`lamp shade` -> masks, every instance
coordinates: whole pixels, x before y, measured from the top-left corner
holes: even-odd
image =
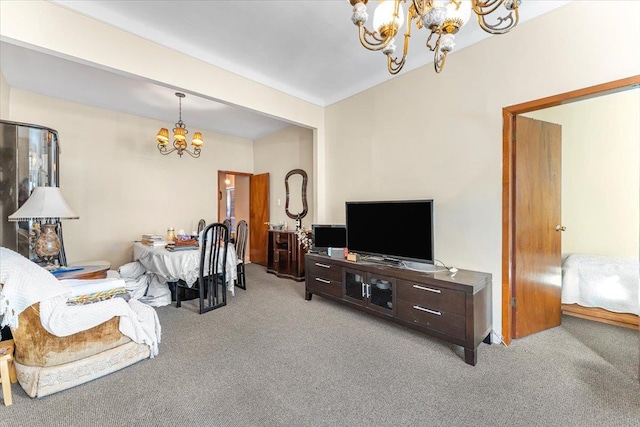
[[[199,148],[201,148],[202,147],[204,143],[202,134],[199,132],[195,132],[194,135],[192,142],[191,141],[192,146]]]
[[[374,12],[373,25],[375,30],[382,34],[385,30],[384,29],[388,27],[395,27],[395,30],[403,25],[404,21],[404,13],[402,7],[398,7],[398,17],[396,18],[394,14],[396,1],[382,1],[376,8]]]
[[[185,128],[180,127],[176,127],[175,129],[174,127],[174,139],[179,142],[184,142],[186,139],[186,132]]]
[[[158,133],[157,136],[157,142],[163,146],[164,146],[168,145],[169,141],[169,136],[168,129],[164,128],[161,128]]]
[[[78,215],[74,213],[64,199],[60,190],[58,187],[35,187],[31,195],[23,205],[18,210],[8,217],[8,221],[25,221],[35,219],[79,219]]]

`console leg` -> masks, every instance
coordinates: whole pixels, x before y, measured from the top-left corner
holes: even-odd
[[[477,351],[472,349],[464,348],[465,360],[466,363],[472,366],[475,366],[477,362]]]
[[[485,343],[491,345],[491,333],[489,333],[485,338],[483,341]]]
[[[305,300],[307,301],[311,301],[312,297],[312,293],[310,292],[305,292]]]

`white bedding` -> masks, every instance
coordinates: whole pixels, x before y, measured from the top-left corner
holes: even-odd
[[[639,263],[637,259],[626,259],[587,254],[569,254],[563,259],[562,276],[562,304],[578,304],[585,307],[598,307],[614,312],[640,314],[640,305],[638,289],[639,285]]]

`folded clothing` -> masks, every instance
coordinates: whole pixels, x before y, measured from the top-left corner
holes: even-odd
[[[85,295],[81,295],[76,297],[70,298],[67,301],[67,305],[81,305],[94,303],[99,301],[103,301],[115,297],[119,297],[124,298],[126,302],[131,298],[126,288],[116,288],[108,291],[103,291]]]
[[[60,282],[70,290],[69,298],[71,298],[83,295],[88,295],[100,292],[104,292],[119,288],[125,288],[125,281],[122,279],[106,278],[108,279],[95,279],[91,280],[71,279],[61,280]]]

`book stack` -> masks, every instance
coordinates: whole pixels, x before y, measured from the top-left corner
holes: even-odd
[[[163,247],[164,246],[169,242],[165,241],[163,236],[155,234],[143,234],[142,237],[141,242],[143,245],[152,246],[159,246]]]

